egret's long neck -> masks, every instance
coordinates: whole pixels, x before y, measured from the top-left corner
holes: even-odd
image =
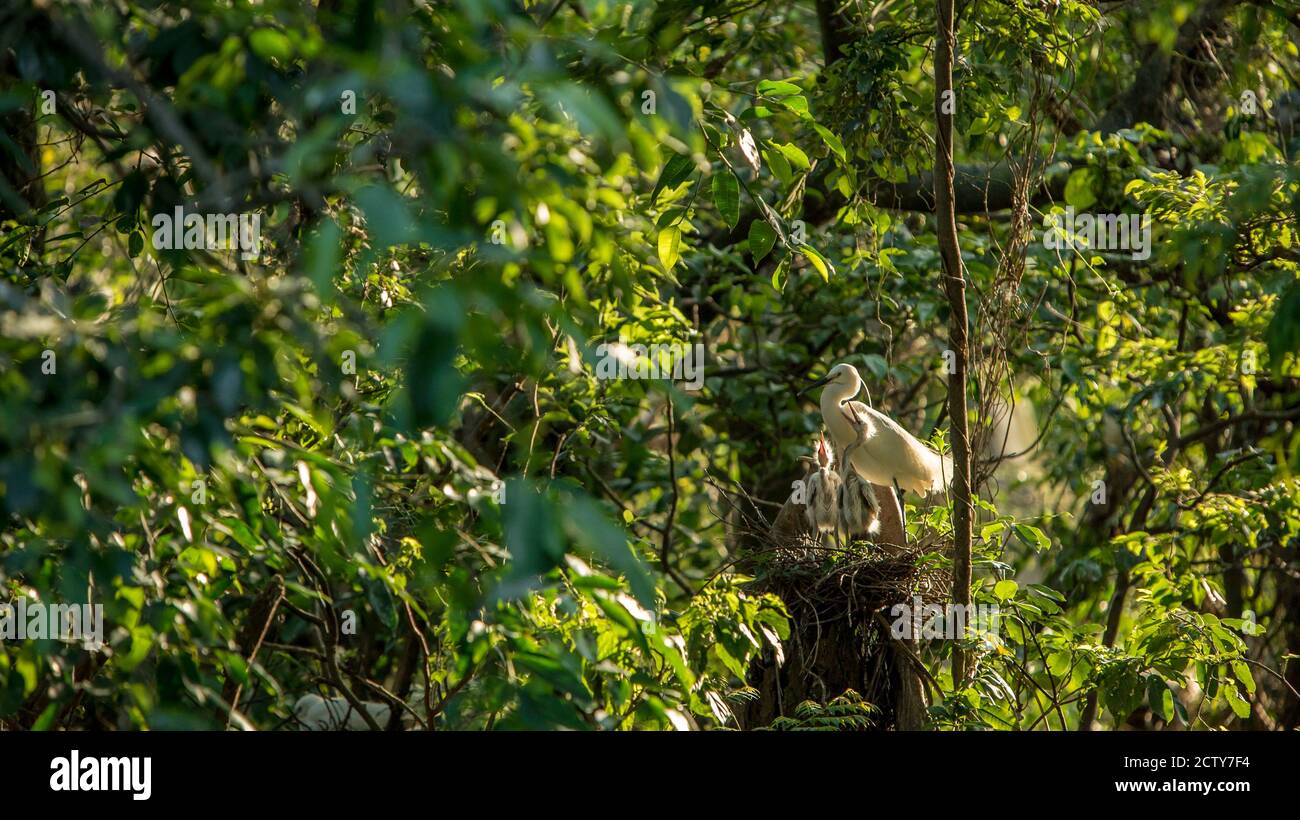
[[[856,434],[840,407],[841,403],[859,392],[850,385],[841,385],[837,383],[830,383],[823,390],[819,403],[825,425],[838,446],[844,447],[856,441]]]

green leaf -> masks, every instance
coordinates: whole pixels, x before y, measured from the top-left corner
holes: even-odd
[[[808,245],[800,245],[797,250],[803,254],[820,274],[824,281],[829,281],[830,276],[834,273],[834,266],[815,249]]]
[[[656,204],[659,193],[663,190],[670,190],[674,189],[689,177],[695,167],[694,160],[687,154],[674,154],[664,165],[659,177],[650,195],[650,204],[652,208]]]
[[[1231,665],[1234,675],[1245,689],[1247,693],[1253,695],[1256,690],[1256,684],[1249,666],[1243,661],[1233,661]]]
[[[49,731],[55,720],[63,705],[56,701],[51,703],[45,708],[31,727],[31,731],[42,732]]]
[[[777,102],[783,106],[790,110],[802,118],[810,118],[809,109],[809,104],[807,98],[801,95],[784,97]]]
[[[789,267],[789,257],[788,255],[779,262],[775,269],[770,280],[771,285],[775,290],[779,291],[783,290],[784,281]]]
[[[788,142],[776,146],[781,153],[789,162],[792,168],[796,168],[800,170],[806,170],[810,168],[810,162],[805,152],[792,143]]]
[[[1280,372],[1283,361],[1286,354],[1300,352],[1300,280],[1292,282],[1282,297],[1268,326],[1266,336],[1271,366],[1275,372]]]
[[[356,192],[355,198],[365,214],[367,227],[377,248],[381,249],[391,246],[405,244],[418,236],[418,227],[411,213],[408,200],[386,185],[370,185]]]
[[[513,479],[506,483],[506,497],[510,502],[503,505],[505,545],[512,560],[512,573],[508,579],[510,583],[524,582],[548,571],[560,563],[564,555],[565,547],[556,525],[555,510],[547,497],[526,481]],[[522,587],[511,591],[520,591]]]
[[[1242,697],[1237,687],[1234,683],[1229,682],[1223,686],[1224,693],[1232,710],[1238,718],[1244,719],[1249,717],[1251,712],[1249,703]]]
[[[841,140],[827,128],[819,124],[814,124],[814,129],[820,136],[833,153],[842,161],[846,161],[846,152]]]
[[[1148,679],[1148,702],[1153,712],[1166,722],[1170,722],[1173,718],[1174,714],[1173,692],[1162,678],[1157,675],[1150,675]]]
[[[757,92],[762,95],[771,96],[785,96],[801,94],[803,89],[793,83],[786,81],[764,80],[758,83],[757,88]]]
[[[599,503],[585,495],[563,495],[564,525],[568,530],[570,537],[606,565],[626,578],[634,597],[645,607],[653,611],[656,605],[655,586],[644,564],[629,546],[626,532],[610,520]]]
[[[877,381],[884,381],[888,373],[888,364],[884,357],[879,354],[873,353],[867,355],[863,358],[863,362],[866,368]]]
[[[728,226],[733,228],[738,224],[740,211],[739,184],[735,176],[728,170],[714,175],[712,185],[714,202],[720,214]]]
[[[596,594],[593,599],[609,618],[621,626],[633,637],[640,640],[644,639],[642,632],[638,626],[636,620],[625,607],[618,603],[616,599]]]
[[[622,585],[617,579],[595,572],[587,575],[575,575],[570,578],[570,584],[579,589],[599,589],[611,591],[617,591],[622,589]]]
[[[408,388],[412,421],[420,427],[446,424],[459,402],[462,379],[454,365],[462,315],[457,313],[460,307],[450,289],[438,288],[429,295],[429,309],[422,319],[406,362]]]
[[[1031,525],[1021,523],[1017,523],[1013,526],[1015,532],[1022,542],[1038,551],[1050,548],[1051,544],[1050,539],[1038,528]]]
[[[1073,171],[1068,179],[1064,194],[1066,202],[1077,209],[1086,209],[1097,201],[1094,192],[1094,184],[1097,172],[1090,168],[1082,168]]]
[[[269,28],[260,28],[252,31],[249,35],[249,44],[254,53],[266,60],[275,59],[283,61],[289,60],[293,54],[293,45],[287,36],[280,32]]]
[[[756,265],[771,252],[777,237],[775,230],[764,220],[756,219],[751,223],[748,235],[748,243],[753,262]]]
[[[674,225],[660,231],[657,243],[658,257],[665,269],[669,271],[675,266],[680,257],[681,230]]]
[[[784,185],[789,185],[793,177],[793,173],[789,162],[780,150],[775,149],[763,151],[763,155],[767,162],[774,176]]]
[[[322,217],[308,239],[306,251],[304,255],[304,266],[318,293],[323,297],[330,298],[334,296],[335,290],[332,286],[333,277],[339,272],[340,242],[342,232],[338,224],[330,217]]]
[[[655,221],[655,226],[661,229],[675,224],[680,221],[685,217],[687,209],[681,206],[672,206],[665,209]]]
[[[1041,596],[1048,598],[1062,604],[1066,602],[1065,596],[1059,592],[1049,587],[1038,584],[1030,584],[1029,589]]]
[[[1017,582],[1010,579],[998,581],[994,588],[994,596],[1000,601],[1004,602],[1012,599],[1015,595],[1019,588]]]

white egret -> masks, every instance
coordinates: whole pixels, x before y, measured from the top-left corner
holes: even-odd
[[[816,449],[817,469],[808,477],[805,498],[805,516],[818,541],[822,532],[833,532],[838,547],[838,504],[841,482],[840,476],[833,469],[833,455],[824,438],[819,436],[818,445]]]
[[[369,725],[361,714],[355,710],[344,697],[326,698],[314,694],[306,694],[298,699],[292,709],[301,731],[363,731],[368,729]],[[381,728],[385,727],[391,715],[391,707],[384,704],[363,701],[362,704],[370,715]]]
[[[861,478],[870,483],[894,487],[899,496],[899,508],[903,508],[902,491],[909,490],[923,495],[944,490],[952,475],[952,459],[933,450],[904,429],[894,420],[863,403],[853,400],[865,386],[856,368],[846,363],[834,365],[826,377],[810,385],[804,392],[824,385],[819,402],[824,422],[837,448],[844,452],[846,461]]]

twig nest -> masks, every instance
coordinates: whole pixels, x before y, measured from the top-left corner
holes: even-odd
[[[951,578],[931,547],[919,546],[886,551],[867,542],[857,541],[842,549],[813,543],[807,536],[793,540],[788,548],[775,548],[755,556],[756,585],[781,597],[797,620],[800,614],[848,616],[869,621],[874,611],[887,610],[897,603],[911,603],[919,596],[924,604],[947,601]]]

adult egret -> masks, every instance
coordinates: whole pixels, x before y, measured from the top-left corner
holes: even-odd
[[[818,540],[823,532],[833,532],[838,547],[838,504],[841,482],[840,476],[833,469],[833,455],[824,438],[819,436],[818,446],[816,450],[817,468],[809,477],[807,481],[805,511],[808,522]]]
[[[819,402],[824,422],[837,448],[845,453],[845,460],[860,477],[871,483],[894,487],[899,497],[899,507],[903,507],[902,494],[906,489],[923,495],[944,490],[952,475],[951,458],[934,451],[905,430],[895,421],[866,404],[853,400],[865,386],[856,368],[846,363],[834,365],[826,377],[811,384],[802,393],[824,385]]]

